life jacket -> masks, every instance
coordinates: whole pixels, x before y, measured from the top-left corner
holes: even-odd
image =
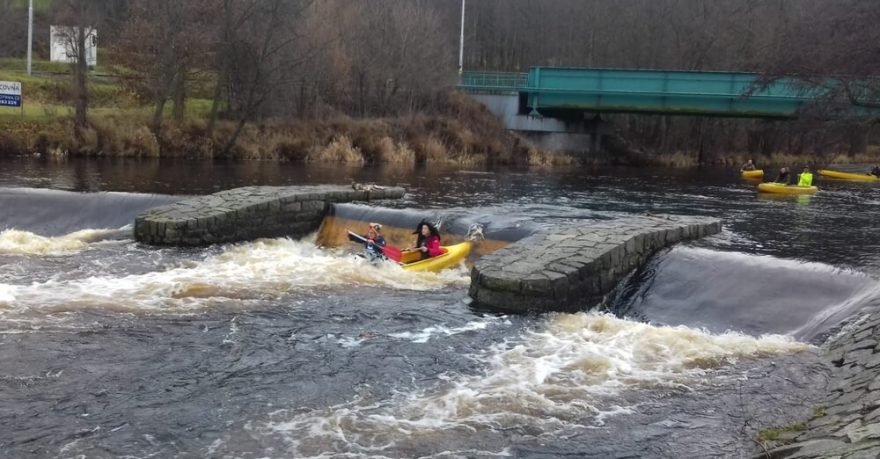
[[[812,186],[812,181],[813,177],[812,173],[808,172],[802,172],[799,177],[799,179],[798,186],[803,187],[808,187]]]

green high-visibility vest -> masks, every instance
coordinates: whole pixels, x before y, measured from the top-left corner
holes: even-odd
[[[799,186],[804,187],[808,187],[812,186],[812,182],[813,176],[810,172],[802,172],[799,177],[798,187]]]

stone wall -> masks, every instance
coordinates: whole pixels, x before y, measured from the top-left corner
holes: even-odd
[[[135,239],[140,242],[155,245],[195,246],[255,239],[260,237],[303,236],[318,229],[331,203],[382,199],[399,198],[405,194],[403,188],[387,188],[368,186],[358,188],[335,186],[302,186],[298,187],[247,187],[228,190],[210,195],[197,197],[165,206],[149,209],[135,219]]]
[[[880,299],[876,299],[863,313],[860,320],[849,326],[846,332],[831,342],[826,357],[828,364],[834,369],[833,376],[835,383],[826,399],[813,407],[813,417],[796,426],[766,426],[783,432],[770,444],[765,446],[766,450],[755,458],[803,459],[812,458],[880,458]]]
[[[523,312],[528,311],[575,310],[595,304],[605,294],[611,291],[623,276],[643,263],[657,250],[675,243],[716,233],[721,230],[721,221],[705,218],[677,216],[635,216],[630,218],[548,229],[535,234],[480,259],[472,271],[470,294],[477,305],[500,311]]]

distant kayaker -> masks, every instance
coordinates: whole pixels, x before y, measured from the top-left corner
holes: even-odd
[[[440,237],[439,232],[435,226],[425,221],[419,223],[413,234],[418,234],[416,243],[409,249],[422,252],[421,257],[424,259],[440,255],[444,252],[440,246]]]
[[[790,174],[787,167],[782,167],[780,170],[775,182],[787,185],[790,184]]]
[[[810,170],[809,166],[805,166],[803,170],[799,175],[798,186],[801,187],[811,187],[812,185],[813,176]]]
[[[371,261],[383,258],[383,254],[381,248],[382,247],[386,246],[386,242],[381,233],[382,225],[378,223],[368,223],[368,230],[366,235],[365,250],[366,258]]]
[[[755,165],[751,159],[749,159],[741,168],[741,172],[746,171],[752,171],[756,170],[756,166]]]
[[[875,165],[872,169],[870,173],[870,175],[880,178],[880,165]]]

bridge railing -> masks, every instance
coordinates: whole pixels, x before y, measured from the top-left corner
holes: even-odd
[[[492,72],[468,71],[462,73],[459,86],[470,91],[515,91],[520,90],[526,87],[528,83],[528,74],[515,72]]]
[[[674,70],[531,67],[528,73],[470,71],[462,73],[459,88],[468,92],[482,94],[520,95],[520,111],[529,108],[533,114],[553,112],[610,112],[766,118],[796,118],[802,107],[832,91],[835,82],[830,82],[828,88],[804,88],[788,80],[781,80],[763,87],[756,84],[759,76],[753,73],[733,72],[711,72]],[[880,110],[854,110],[850,107],[848,113],[863,113],[880,118]]]

